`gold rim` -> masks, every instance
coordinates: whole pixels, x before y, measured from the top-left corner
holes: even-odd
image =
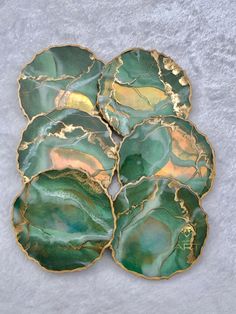
[[[90,180],[98,184],[109,199],[111,211],[113,219],[113,230],[111,238],[108,242],[102,249],[98,257],[96,258],[90,263],[86,266],[69,270],[51,270],[41,265],[39,261],[29,255],[28,253],[22,245],[18,240],[16,229],[14,223],[14,205],[16,201],[24,191],[26,185],[30,183],[33,179],[46,172],[42,172],[32,177],[32,178],[29,182],[24,184],[23,187],[22,192],[15,197],[13,201],[13,204],[11,210],[11,222],[13,229],[15,240],[20,248],[20,249],[25,255],[29,260],[31,260],[40,266],[40,267],[48,272],[53,273],[58,273],[63,274],[61,273],[79,272],[87,269],[94,265],[97,261],[101,259],[105,250],[110,247],[112,241],[114,237],[114,233],[116,228],[116,216],[115,214],[113,201],[111,197],[107,191],[101,184],[100,182],[90,177],[88,173],[85,170],[84,172],[79,170],[67,168],[63,170],[67,169],[71,171],[76,171],[84,173]],[[62,170],[54,170],[57,171],[64,171]],[[47,170],[50,171],[52,170]]]
[[[202,197],[198,196],[199,199],[204,197],[212,190],[214,183],[216,175],[216,159],[215,152],[206,134],[201,132],[200,132],[198,128],[196,126],[192,121],[188,119],[184,119],[173,115],[169,115],[165,116],[161,115],[159,116],[154,117],[146,119],[145,119],[141,122],[135,125],[130,134],[129,134],[124,137],[123,138],[119,144],[118,150],[117,153],[118,158],[117,163],[117,175],[118,181],[121,186],[123,186],[123,185],[122,181],[121,183],[119,167],[120,169],[120,151],[123,144],[126,139],[134,133],[137,127],[141,126],[146,123],[150,120],[158,118],[173,117],[171,118],[179,119],[186,122],[186,121],[193,127],[194,127],[199,134],[205,137],[207,143],[211,149],[212,153],[212,164],[213,166],[211,175],[209,177],[211,181],[210,187],[209,188],[206,192],[202,194]],[[135,184],[135,181],[130,182]],[[173,180],[178,180],[173,178]],[[182,184],[184,183],[179,182]],[[189,189],[191,189],[190,186]]]
[[[115,263],[125,271],[134,275],[137,277],[142,278],[149,280],[167,280],[171,278],[175,275],[179,273],[182,273],[186,271],[191,269],[195,263],[197,263],[202,255],[203,249],[205,247],[208,236],[209,230],[208,216],[202,206],[202,201],[195,192],[191,190],[188,186],[181,183],[177,180],[173,179],[169,177],[159,176],[142,176],[140,179],[135,182],[131,182],[123,186],[122,186],[113,199],[113,206],[116,199],[120,193],[123,189],[127,188],[127,186],[132,186],[136,185],[141,182],[144,178],[148,180],[152,178],[157,179],[167,179],[178,184],[193,193],[198,200],[199,202],[199,207],[205,216],[206,226],[207,227],[206,231],[206,235],[205,237],[198,256],[197,257],[192,263],[191,265],[184,269],[175,271],[175,272],[168,276],[154,277],[156,276],[149,277],[134,271],[132,271],[126,268],[122,263],[117,260],[115,255],[115,251],[112,246],[112,242],[114,238],[116,229],[117,229],[117,224],[118,220],[116,217],[116,222],[114,231],[113,236],[110,247],[112,257]]]
[[[101,95],[101,85],[100,83],[103,78],[103,73],[105,69],[105,67],[111,64],[115,60],[120,57],[124,54],[131,51],[141,50],[144,51],[151,53],[153,52],[157,52],[158,54],[163,56],[163,57],[171,59],[181,70],[186,78],[188,82],[190,91],[189,93],[189,97],[188,97],[190,105],[188,112],[185,118],[186,119],[188,118],[191,112],[192,108],[192,103],[191,105],[192,97],[192,86],[189,78],[185,70],[181,67],[169,56],[155,49],[144,49],[139,47],[135,47],[133,48],[129,48],[123,51],[118,55],[115,57],[110,61],[106,63],[104,63],[104,67],[98,80],[98,86],[97,101],[97,105],[99,112],[103,117],[103,119],[109,123],[110,126],[110,121],[107,121],[107,120],[99,105],[98,98],[99,95]],[[111,126],[118,134],[122,136],[122,135],[118,129],[116,127],[112,126]],[[155,117],[159,115],[156,115],[152,117]],[[131,131],[132,133],[132,129],[133,129],[132,127]],[[130,134],[129,132],[128,136]]]
[[[26,130],[27,130],[28,126],[32,124],[34,120],[38,118],[38,117],[45,116],[51,113],[59,111],[68,110],[77,110],[79,113],[81,110],[70,108],[62,108],[58,109],[55,109],[47,113],[48,114],[41,113],[35,116],[30,120],[28,122],[26,126],[21,132],[20,141],[18,145],[17,144],[16,155],[16,167],[22,178],[22,182],[23,184],[27,183],[24,178],[25,178],[24,172],[20,169],[19,164],[19,147],[23,139],[23,135]],[[112,168],[111,175],[109,179],[109,185],[106,187],[104,186],[105,189],[107,189],[111,186],[112,179],[117,168],[118,158],[118,151],[119,145],[113,140],[112,136],[112,132],[110,127],[108,123],[102,119],[99,115],[93,115],[89,113],[85,113],[88,114],[91,118],[95,118],[94,117],[99,119],[101,123],[105,125],[108,131],[110,140],[114,144],[115,154],[116,155],[114,167]],[[51,170],[59,170],[52,167],[51,168],[47,168],[43,171],[40,171],[30,178],[26,177],[30,180],[29,181],[34,177],[38,175],[43,172],[45,172]],[[74,169],[80,171],[85,171],[79,169],[67,167],[69,169]]]
[[[30,121],[35,117],[42,114],[46,114],[49,112],[43,112],[35,116],[30,119],[25,110],[21,101],[20,94],[19,95],[20,87],[20,81],[23,70],[35,60],[35,58],[47,51],[53,48],[72,47],[76,47],[81,48],[81,49],[86,51],[93,56],[96,60],[102,62],[104,66],[105,65],[104,61],[99,58],[88,48],[84,46],[77,44],[69,44],[65,45],[51,45],[45,48],[34,54],[30,61],[27,63],[22,67],[21,68],[19,76],[18,74],[17,82],[18,86],[17,91],[17,95],[20,107],[23,114],[26,118],[29,122]],[[96,107],[96,102],[94,106]]]

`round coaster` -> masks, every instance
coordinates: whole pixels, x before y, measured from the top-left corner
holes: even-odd
[[[39,173],[49,169],[57,169],[70,168],[79,169],[85,171],[91,176],[102,183],[103,187],[107,187],[110,183],[116,167],[117,157],[117,147],[111,137],[111,132],[108,126],[97,116],[92,116],[85,112],[74,109],[63,109],[61,110],[55,110],[45,115],[40,115],[31,121],[23,133],[21,142],[18,148],[18,157],[19,169],[24,178],[25,182],[29,181],[32,177]]]
[[[144,178],[135,183],[131,183],[123,187],[114,201],[114,207],[117,220],[116,227],[112,244],[112,254],[115,261],[124,269],[136,275],[144,277],[148,279],[160,279],[167,278],[190,267],[196,260],[200,254],[207,234],[207,219],[206,215],[201,208],[197,195],[187,188],[176,181],[165,178],[150,177]]]
[[[210,190],[215,173],[215,166],[214,153],[206,137],[199,132],[191,122],[183,119],[172,116],[151,118],[136,126],[132,133],[126,137],[121,145],[119,153],[120,158],[119,165],[119,179],[122,183],[126,183],[138,180],[140,177],[145,176],[157,175],[171,177],[176,179],[182,183],[187,185],[201,197]]]
[[[31,258],[38,262],[42,267],[52,271],[64,271],[81,270],[86,268],[92,264],[99,258],[106,247],[110,245],[114,227],[114,215],[112,202],[107,193],[98,182],[94,181],[84,173],[74,170],[66,169],[64,170],[53,170],[42,173],[34,178],[30,182],[26,184],[21,194],[17,198],[13,207],[13,222],[18,242],[25,253]]]
[[[29,119],[39,114],[49,112],[56,108],[76,108],[91,113],[96,112],[96,105],[98,89],[97,81],[101,73],[103,66],[103,62],[97,59],[92,52],[85,48],[78,46],[69,45],[67,46],[58,46],[49,48],[36,55],[31,62],[24,67],[19,78],[19,96],[22,108],[24,112]]]
[[[103,72],[99,82],[100,90],[99,88],[98,103],[100,110],[104,117],[115,130],[120,134],[124,136],[130,133],[131,129],[137,124],[147,118],[159,115],[175,115],[184,118],[188,117],[191,106],[190,102],[191,92],[191,85],[183,70],[169,57],[154,50],[149,51],[138,48],[124,52],[120,55],[104,66]]]

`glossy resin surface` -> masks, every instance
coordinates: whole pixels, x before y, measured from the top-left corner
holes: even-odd
[[[116,146],[111,137],[111,133],[108,126],[97,116],[92,116],[85,112],[74,109],[64,109],[60,110],[55,110],[48,114],[39,116],[31,121],[23,133],[21,142],[18,148],[18,158],[19,168],[24,177],[25,183],[33,176],[48,169],[54,169],[73,168],[85,171],[98,180],[106,187],[110,184],[113,173],[116,166],[117,155]]]
[[[205,136],[198,132],[192,123],[183,119],[171,116],[153,118],[145,121],[136,127],[130,135],[124,139],[120,149],[119,178],[123,184],[137,180],[143,176],[158,175],[172,177],[187,185],[201,197],[210,189],[215,174],[214,153],[209,144]]]
[[[190,82],[180,67],[170,58],[154,50],[148,51],[136,48],[125,52],[111,61],[105,66],[99,83],[100,89],[98,99],[98,103],[100,110],[104,117],[117,132],[122,135],[129,134],[134,125],[141,122],[146,118],[161,115],[176,115],[184,118],[188,117],[191,106],[190,102],[191,90]]]
[[[24,190],[16,200],[13,209],[13,222],[17,237],[19,243],[28,256],[37,261],[40,265],[49,270],[58,271],[80,270],[85,268],[99,258],[105,247],[109,245],[113,233],[114,223],[112,204],[104,189],[96,182],[83,173],[75,170],[70,170],[66,169],[61,171],[52,170],[41,174],[25,185]]]
[[[86,49],[78,46],[62,46],[60,47],[52,47],[36,55],[32,61],[22,71],[19,80],[19,95],[22,107],[29,119],[41,113],[46,113],[51,111],[56,108],[76,108],[91,113],[96,112],[96,106],[98,87],[97,82],[103,67],[103,62],[97,60],[93,53]]]
[[[113,256],[116,262],[123,268],[137,275],[152,279],[158,279],[167,278],[178,272],[182,271],[190,267],[199,256],[207,233],[207,228],[206,215],[202,210],[200,206],[198,197],[185,186],[181,185],[176,181],[164,178],[150,177],[152,178],[144,178],[137,182],[129,184],[121,190],[114,202],[115,213],[117,217],[117,224],[112,245]]]

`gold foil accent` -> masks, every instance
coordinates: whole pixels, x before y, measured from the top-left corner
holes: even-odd
[[[55,99],[55,106],[57,109],[64,108],[72,108],[77,109],[90,113],[94,111],[94,107],[92,103],[89,98],[81,93],[77,92],[72,92],[64,90],[60,90],[58,94]]]
[[[136,110],[144,111],[149,110],[153,110],[157,102],[164,100],[167,98],[166,94],[162,91],[156,88],[152,87],[135,87],[137,88],[131,87],[123,86],[117,83],[114,83],[113,86],[114,90],[113,92],[114,98],[120,105],[124,104],[126,106]]]

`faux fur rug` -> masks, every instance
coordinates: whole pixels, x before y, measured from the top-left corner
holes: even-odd
[[[236,133],[236,5],[233,0],[184,0],[180,1],[148,0],[121,0],[117,1],[69,0],[64,1],[52,0],[30,1],[0,0],[0,205],[0,313],[5,314],[102,313],[143,314],[170,313],[213,314],[217,313],[232,314],[236,312]],[[191,119],[203,133],[206,133],[215,150],[217,159],[217,174],[213,191],[203,199],[203,206],[209,217],[209,235],[203,253],[198,262],[192,269],[163,281],[149,281],[126,273],[113,262],[109,250],[98,263],[89,269],[80,273],[54,274],[44,271],[35,263],[27,259],[16,244],[11,223],[11,207],[14,197],[22,188],[21,178],[16,169],[16,149],[26,122],[20,109],[17,94],[17,77],[23,65],[29,61],[36,52],[50,45],[74,43],[89,47],[98,57],[107,61],[126,49],[132,47],[154,48],[169,55],[185,69],[192,83],[193,91]]]

